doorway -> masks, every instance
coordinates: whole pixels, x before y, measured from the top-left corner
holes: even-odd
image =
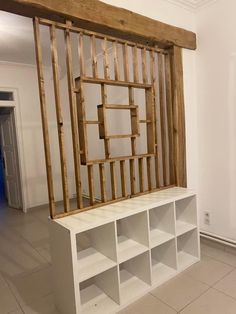
[[[0,106],[0,200],[1,204],[6,205],[12,208],[22,209],[22,193],[20,177],[19,160],[16,129],[15,116],[14,107],[6,106]]]

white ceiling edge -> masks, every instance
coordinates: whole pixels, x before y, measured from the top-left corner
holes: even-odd
[[[169,2],[174,4],[191,11],[193,12],[199,9],[207,6],[212,4],[218,0],[166,0]]]

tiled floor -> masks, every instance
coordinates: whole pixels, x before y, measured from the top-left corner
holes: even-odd
[[[47,223],[48,209],[41,209],[25,215],[16,210],[10,209],[3,206],[0,210],[0,314],[58,314],[55,308],[53,300],[53,290],[51,284],[51,265]],[[187,314],[236,314],[236,253],[216,245],[212,246],[203,242],[202,247],[202,261],[192,267],[180,275],[154,290],[134,304],[119,313],[121,314],[172,314],[176,313]]]

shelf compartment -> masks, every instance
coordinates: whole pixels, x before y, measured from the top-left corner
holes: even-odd
[[[78,269],[78,273],[79,281],[81,282],[86,280],[97,275],[98,274],[115,266],[117,261],[116,246],[115,225],[114,223],[110,223],[78,234],[76,238],[77,246]]]
[[[118,271],[117,266],[113,268],[85,281],[80,284],[80,293],[81,309],[81,313],[87,314],[104,313],[108,313],[115,312],[120,304],[119,283]]]
[[[190,224],[183,221],[177,220],[176,223],[176,235],[179,236],[192,230],[196,229],[197,227],[196,225]]]
[[[152,248],[162,244],[174,238],[175,232],[175,224],[174,207],[174,203],[164,205],[149,210],[150,235],[150,247]]]
[[[144,294],[149,288],[150,290],[151,280],[150,257],[149,251],[123,263],[119,265],[120,273],[120,288],[121,304],[124,304],[128,302],[132,302],[136,298]]]
[[[137,242],[122,235],[118,237],[118,250],[119,262],[121,263],[134,257],[143,253],[149,249],[145,246]]]
[[[117,221],[117,231],[118,253],[118,263],[122,263],[148,250],[149,237],[148,232],[148,223],[147,212],[143,212]]]
[[[178,264],[178,269],[181,271],[185,269],[198,261],[200,256],[199,249],[199,243],[198,230],[194,229],[182,235],[177,238]]]
[[[176,247],[176,243],[175,239],[173,239],[161,245],[156,247],[151,250],[152,268],[152,275],[153,283],[158,284],[156,283],[160,284],[164,282],[173,276],[177,271],[177,264]]]
[[[175,202],[176,214],[176,235],[178,236],[190,231],[197,227],[197,211],[196,200],[196,196],[191,196],[186,198],[179,200]]]

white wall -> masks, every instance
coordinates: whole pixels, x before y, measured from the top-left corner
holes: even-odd
[[[236,6],[235,0],[218,0],[213,4],[201,10],[197,14],[197,29],[198,39],[197,62],[197,95],[198,117],[199,151],[199,166],[198,170],[199,178],[199,207],[201,210],[201,221],[202,229],[208,232],[231,239],[236,240],[236,142],[235,138],[236,134],[236,28],[236,20],[235,16]],[[205,225],[203,217],[204,211],[209,211],[211,216],[211,226]]]

